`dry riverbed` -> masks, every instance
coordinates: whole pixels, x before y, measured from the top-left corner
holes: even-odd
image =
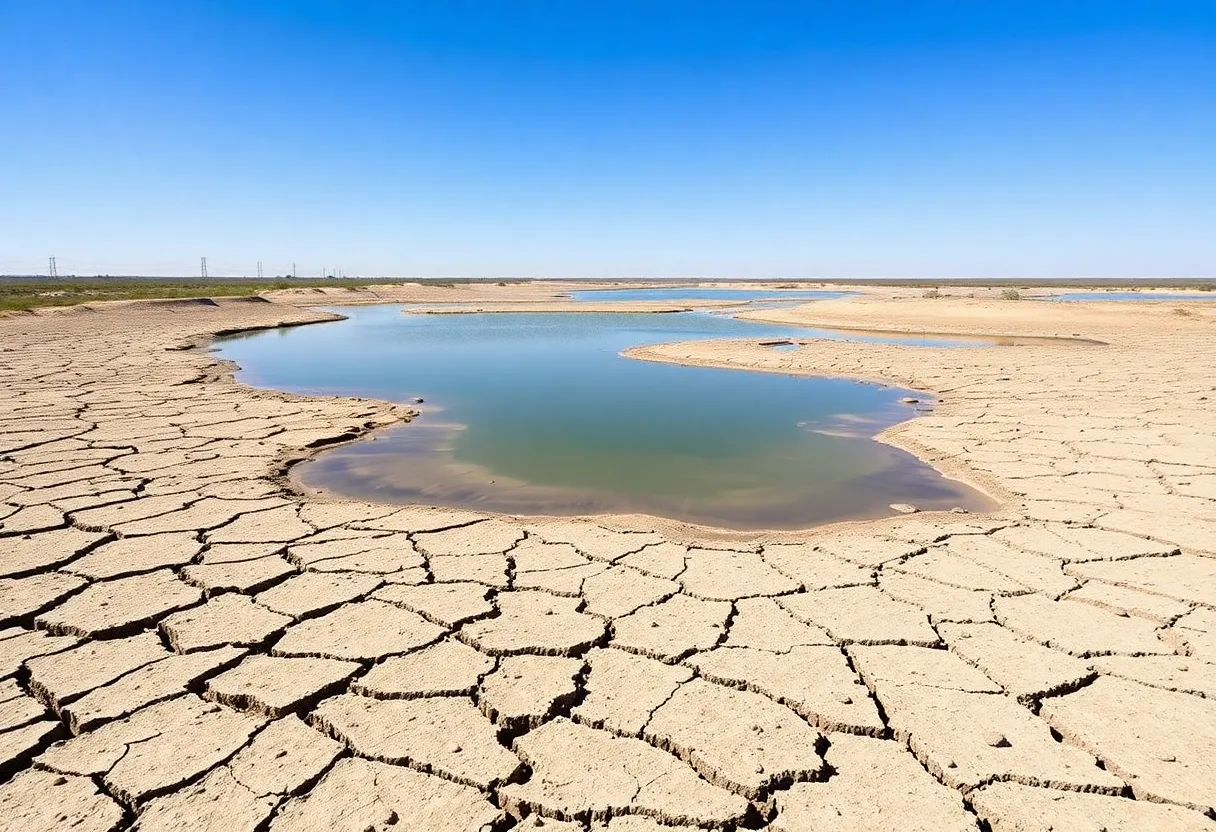
[[[939,394],[935,412],[889,430],[884,437],[993,495],[1001,507],[990,515],[920,514],[774,536],[707,536],[670,522],[501,518],[454,510],[319,501],[290,491],[285,468],[321,447],[409,417],[409,409],[378,401],[310,398],[244,388],[204,348],[212,333],[329,320],[294,303],[350,302],[337,295],[102,305],[0,319],[0,825],[17,830],[461,830],[523,828],[647,832],[677,829],[859,830],[1216,830],[1216,308],[1211,304],[1066,304],[916,296],[877,290],[858,298],[746,314],[825,327],[1091,339],[994,348],[943,349],[803,340],[790,352],[741,341],[672,344],[632,351],[640,359],[875,379]],[[535,286],[481,290],[474,303],[548,302]],[[377,300],[465,299],[461,290],[426,288],[427,297],[377,287]]]

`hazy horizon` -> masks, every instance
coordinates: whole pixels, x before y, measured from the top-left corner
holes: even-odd
[[[0,134],[0,274],[44,274],[53,254],[60,275],[198,276],[203,255],[213,278],[292,273],[431,277],[739,280],[1131,278],[1196,279],[1216,272],[1216,5],[1209,2],[839,2],[610,2],[570,4],[539,0],[393,4],[323,0],[186,3],[0,0],[0,106],[9,128]]]

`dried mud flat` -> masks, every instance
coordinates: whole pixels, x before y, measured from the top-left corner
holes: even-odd
[[[283,487],[287,462],[409,414],[384,402],[299,397],[244,388],[200,346],[212,332],[322,321],[328,316],[280,303],[241,300],[126,304],[0,319],[0,826],[24,830],[463,830],[520,828],[649,832],[673,829],[869,830],[1216,830],[1216,394],[1216,314],[1209,308],[1040,309],[1027,303],[865,298],[778,313],[787,319],[829,325],[1046,335],[1076,334],[1109,344],[947,350],[811,341],[788,353],[745,342],[678,344],[639,350],[642,359],[882,379],[941,394],[935,412],[889,431],[887,438],[1001,497],[996,515],[919,515],[728,543],[673,526],[503,519],[459,511],[304,500]]]

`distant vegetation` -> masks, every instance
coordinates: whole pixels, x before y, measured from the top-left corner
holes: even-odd
[[[248,278],[214,278],[207,280],[184,278],[109,276],[49,279],[44,277],[0,275],[0,311],[20,311],[42,306],[67,306],[96,301],[214,296],[249,296],[278,289],[332,287],[354,288],[407,282],[450,288],[463,284],[504,285],[532,282],[527,278],[424,278],[404,277],[382,278],[271,278],[260,280]],[[935,280],[865,279],[837,279],[834,284],[921,288],[925,298],[945,297],[939,286],[964,289],[1009,287],[999,296],[1010,301],[1023,298],[1017,288],[1121,289],[1134,288],[1216,291],[1216,280],[1208,279],[1174,281],[1149,279],[985,279],[969,280],[940,278]],[[641,279],[617,279],[617,285],[644,284],[682,285],[699,283],[696,279],[667,280]],[[780,288],[803,289],[827,285],[821,280],[781,283]]]
[[[67,306],[99,301],[200,297],[250,296],[274,290],[301,288],[335,287],[352,288],[408,282],[447,287],[453,287],[459,283],[477,282],[470,279],[418,279],[402,278],[380,279],[213,279],[209,281],[167,278],[115,278],[97,277],[81,279],[0,278],[0,311],[25,311],[36,307]]]
[[[296,283],[292,281],[231,281],[213,282],[174,280],[136,280],[99,278],[83,280],[39,280],[17,279],[0,281],[0,310],[10,311],[49,306],[66,306],[95,301],[210,296],[247,296],[274,289],[290,288]]]

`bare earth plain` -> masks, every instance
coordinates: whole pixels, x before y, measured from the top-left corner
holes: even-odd
[[[242,387],[205,347],[215,333],[332,320],[304,304],[366,302],[564,303],[558,285],[287,292],[268,298],[102,304],[0,318],[0,827],[13,830],[418,831],[530,829],[659,832],[666,830],[1216,830],[1216,303],[1040,303],[873,288],[854,298],[745,314],[823,327],[1076,339],[994,348],[942,349],[799,339],[798,350],[779,352],[745,340],[672,344],[633,350],[636,359],[880,380],[937,394],[936,409],[881,436],[990,494],[1000,507],[990,514],[925,513],[774,535],[726,535],[646,518],[507,518],[454,510],[323,501],[292,490],[285,471],[321,448],[409,418],[406,407],[372,400],[309,398]]]

